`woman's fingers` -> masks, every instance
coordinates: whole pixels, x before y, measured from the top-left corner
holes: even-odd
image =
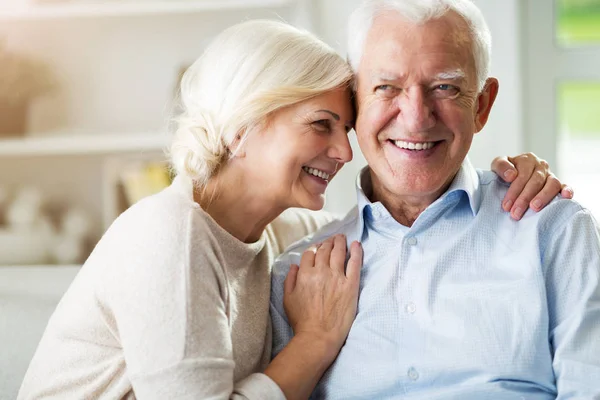
[[[350,254],[345,271],[346,257],[346,237],[342,235],[337,235],[322,243],[316,250],[312,249],[303,253],[300,267],[292,264],[284,285],[284,308],[295,333],[314,334],[321,338],[326,338],[333,348],[339,349],[344,343],[356,314],[360,277],[363,255],[361,245],[356,241],[352,243],[349,249]]]
[[[300,267],[305,268],[309,268],[314,267],[317,249],[315,246],[315,248],[311,248],[305,251],[302,255],[300,263]]]
[[[299,269],[299,266],[295,264],[292,264],[284,282],[284,294],[287,295],[291,294],[294,289],[296,285],[296,282]]]
[[[349,258],[346,270],[346,275],[349,280],[357,283],[360,279],[360,271],[362,266],[363,258],[363,254],[362,247],[360,243],[354,240],[350,247],[350,258]]]
[[[330,268],[335,271],[339,272],[340,274],[344,275],[344,271],[346,256],[346,240],[345,235],[334,235],[333,246],[331,253],[330,262]]]
[[[515,204],[517,199],[529,181],[537,165],[537,158],[534,154],[528,155],[529,154],[515,157],[509,159],[515,166],[518,171],[518,175],[512,182],[505,195],[502,205],[503,209],[508,212],[518,207]]]
[[[561,183],[551,172],[548,176],[542,189],[539,193],[533,193],[534,198],[530,202],[529,204],[532,209],[536,211],[539,211],[551,202],[554,197],[561,191],[563,185]]]
[[[529,207],[536,195],[542,191],[546,184],[548,175],[548,171],[544,169],[536,168],[529,178],[524,187],[519,194],[510,210],[511,217],[516,220],[520,219]],[[557,186],[554,191],[554,195],[558,194],[559,186]],[[534,210],[539,211],[539,208]]]
[[[528,208],[539,211],[549,204],[556,195],[560,193],[564,198],[573,198],[573,193],[572,189],[565,185],[551,172],[548,164],[545,160],[541,159],[532,153],[527,153],[514,157],[497,157],[492,164],[494,171],[501,176],[503,172],[510,171],[511,163],[517,171],[517,177],[513,179],[503,201],[502,206],[505,211],[509,211],[513,219],[520,220]],[[512,181],[504,176],[503,179],[508,182]]]
[[[517,176],[517,171],[514,165],[509,161],[507,156],[500,156],[495,158],[494,158],[491,165],[491,169],[507,183],[511,183]]]
[[[330,263],[330,259],[332,248],[333,250],[334,236],[324,241],[317,249],[314,264],[315,267],[329,267]]]
[[[574,196],[574,191],[571,187],[566,184],[562,184],[564,185],[561,185],[561,196],[564,198],[568,199],[572,199]]]

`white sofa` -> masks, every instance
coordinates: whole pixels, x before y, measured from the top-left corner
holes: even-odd
[[[62,267],[47,266],[35,267],[0,267],[0,400],[7,400],[15,399],[22,380],[49,318],[63,294],[66,290],[79,270],[78,266]]]

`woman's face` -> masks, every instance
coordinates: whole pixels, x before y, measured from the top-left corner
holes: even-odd
[[[263,129],[252,133],[244,145],[247,171],[257,190],[261,191],[275,207],[300,207],[316,210],[323,208],[327,185],[343,165],[352,159],[352,152],[347,135],[353,126],[354,116],[349,89],[336,89],[306,101],[281,109],[271,115]]]

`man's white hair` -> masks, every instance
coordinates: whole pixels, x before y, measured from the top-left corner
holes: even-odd
[[[366,39],[375,18],[382,13],[391,11],[396,12],[409,21],[419,24],[441,17],[452,10],[463,17],[469,28],[473,46],[473,53],[478,82],[478,91],[482,90],[489,75],[491,59],[491,35],[487,24],[479,8],[469,0],[366,0],[350,15],[348,29],[348,59],[353,71],[357,72],[364,50]]]

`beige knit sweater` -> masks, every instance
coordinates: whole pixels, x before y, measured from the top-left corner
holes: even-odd
[[[328,214],[290,210],[269,225],[259,241],[252,244],[242,243],[220,227],[193,201],[191,181],[179,176],[172,185],[160,193],[139,202],[119,217],[105,234],[60,302],[50,320],[23,382],[18,399],[56,398],[67,399],[284,399],[283,393],[271,379],[261,373],[271,359],[271,328],[269,315],[270,269],[273,259],[294,241],[312,232],[332,218]]]

